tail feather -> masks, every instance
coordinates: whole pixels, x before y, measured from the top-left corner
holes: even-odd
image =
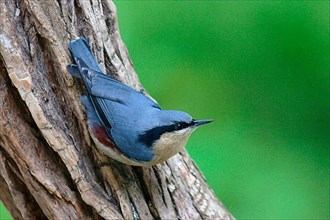
[[[67,66],[67,71],[73,76],[79,78],[81,78],[81,76],[78,66],[74,64],[70,64],[68,65]]]
[[[86,42],[85,38],[81,37],[78,37],[78,38],[74,40],[69,43],[69,48],[75,60],[81,60],[85,63],[88,68],[98,72],[102,72],[89,47],[87,42]],[[72,75],[75,76],[75,72],[74,70]]]
[[[82,79],[87,89],[87,92],[90,93],[92,76],[88,73],[90,72],[95,73],[95,72],[99,73],[103,73],[99,66],[90,49],[86,40],[82,37],[79,37],[74,40],[72,40],[69,44],[69,48],[75,60],[75,64],[71,64],[67,65],[67,71],[73,76]]]

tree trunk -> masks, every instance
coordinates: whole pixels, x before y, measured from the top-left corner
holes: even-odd
[[[82,87],[79,81],[74,80],[66,71],[66,65],[72,62],[67,46],[68,42],[78,36],[86,36],[94,53],[102,68],[135,89],[144,92],[135,72],[125,46],[119,34],[115,5],[109,0],[49,0],[45,1],[31,0],[0,0],[0,7],[0,143],[0,198],[15,219],[97,219],[101,218],[108,219],[234,219],[231,215],[217,199],[212,190],[208,187],[202,174],[185,150],[162,164],[150,167],[132,167],[123,165],[98,167],[94,164],[111,160],[96,150],[87,130],[84,109],[79,98],[82,92]]]

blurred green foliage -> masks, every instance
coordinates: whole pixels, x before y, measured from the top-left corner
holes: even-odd
[[[7,220],[12,219],[12,218],[6,208],[0,200],[0,220]]]
[[[180,109],[188,112],[197,119],[213,118],[215,122],[199,129],[191,138],[187,146],[189,152],[204,173],[210,185],[229,210],[238,218],[251,219],[261,218],[284,219],[329,218],[329,1],[323,1],[168,1],[115,1],[118,11],[120,30],[141,81],[151,95],[166,109]]]

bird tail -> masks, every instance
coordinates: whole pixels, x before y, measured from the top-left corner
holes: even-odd
[[[93,70],[97,72],[102,72],[96,60],[91,51],[87,42],[85,38],[81,37],[79,37],[74,40],[72,40],[69,44],[69,49],[76,63],[79,61],[84,64],[87,68]],[[70,63],[67,67],[68,72],[72,75],[76,77],[81,78],[81,73],[78,68],[77,65],[71,64]]]
[[[99,66],[91,51],[87,42],[84,37],[79,37],[69,43],[69,49],[74,59],[76,64],[71,64],[67,65],[67,71],[73,76],[82,79],[86,87],[88,94],[92,93],[91,92],[92,83],[92,79],[95,74],[102,74],[102,71]]]

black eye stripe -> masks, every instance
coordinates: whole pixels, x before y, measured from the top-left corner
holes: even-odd
[[[193,120],[191,123],[181,122],[177,122],[173,124],[157,127],[154,128],[144,132],[143,134],[140,134],[138,138],[139,142],[144,143],[146,146],[151,147],[152,143],[159,139],[161,135],[167,132],[169,132],[178,131],[186,128],[194,124]]]
[[[177,122],[179,123],[175,123],[174,126],[174,130],[181,130],[190,126],[191,125],[185,122]]]

